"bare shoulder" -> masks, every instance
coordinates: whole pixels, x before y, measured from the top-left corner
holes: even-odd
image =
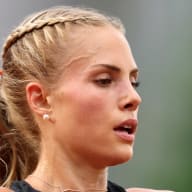
[[[0,187],[0,192],[14,192],[12,190],[4,187]]]
[[[173,192],[175,191],[165,190],[157,190],[153,189],[139,188],[130,188],[125,190],[127,191],[125,192]]]

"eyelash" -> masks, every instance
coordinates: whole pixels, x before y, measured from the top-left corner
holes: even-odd
[[[98,85],[102,87],[107,87],[111,84],[113,80],[110,78],[100,78],[102,79],[97,79],[93,81]]]
[[[97,79],[93,81],[98,85],[102,87],[107,87],[112,83],[113,79],[111,78],[100,78],[102,79]],[[131,83],[134,88],[138,88],[140,84],[140,82],[138,81],[133,81],[135,82],[131,82]]]
[[[138,88],[140,84],[140,82],[138,81],[134,82],[132,82],[132,86],[135,88]]]

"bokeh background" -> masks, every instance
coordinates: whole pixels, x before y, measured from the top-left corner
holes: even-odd
[[[192,0],[88,0],[4,0],[0,1],[0,42],[1,48],[7,35],[25,16],[41,9],[59,5],[79,5],[87,7],[92,7],[114,16],[120,17],[126,27],[128,39],[132,48],[137,63],[140,68],[140,78],[141,84],[139,91],[143,99],[139,115],[140,123],[135,148],[134,158],[128,163],[115,167],[110,168],[110,179],[126,187],[131,186],[149,187],[158,189],[165,188],[171,189],[180,192],[192,192],[192,152],[191,148],[192,144],[192,116],[191,112],[192,104],[192,78],[191,74],[192,66]]]

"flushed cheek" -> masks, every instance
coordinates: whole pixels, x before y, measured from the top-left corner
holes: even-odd
[[[85,95],[79,94],[74,94],[74,96],[72,98],[74,106],[75,114],[79,115],[78,116],[78,120],[81,121],[88,121],[86,122],[93,120],[97,121],[101,119],[105,118],[105,116],[109,114],[110,107],[108,104],[107,100],[104,95],[96,95],[92,93],[82,93]]]

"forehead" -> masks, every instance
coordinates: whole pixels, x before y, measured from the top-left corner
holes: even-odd
[[[72,29],[70,37],[70,50],[72,50],[68,62],[65,64],[67,68],[74,68],[89,64],[99,63],[122,64],[129,64],[134,66],[132,67],[136,67],[129,45],[125,37],[122,32],[115,28],[111,26],[96,27],[92,26],[90,27],[81,27]]]

